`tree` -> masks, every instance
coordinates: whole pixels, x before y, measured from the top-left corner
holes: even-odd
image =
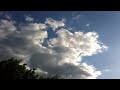
[[[54,75],[44,76],[40,76],[35,73],[35,69],[28,69],[30,70],[26,69],[26,66],[27,64],[20,65],[20,62],[23,60],[19,60],[12,58],[11,59],[5,60],[0,62],[0,80],[11,80],[9,79],[13,80],[28,79],[62,79],[62,77],[58,75]]]
[[[9,80],[10,79],[14,80],[21,79],[35,79],[39,76],[37,75],[36,74],[34,70],[36,69],[29,69],[31,70],[26,69],[26,64],[20,65],[20,62],[23,60],[19,60],[12,58],[4,61],[2,61],[0,63],[0,79]]]

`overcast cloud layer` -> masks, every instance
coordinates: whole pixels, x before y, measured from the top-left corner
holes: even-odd
[[[18,28],[15,23],[19,24],[15,21],[2,19],[1,21],[0,19],[0,56],[3,59],[11,58],[12,57],[21,58],[24,60],[23,63],[27,63],[29,68],[30,67],[38,69],[36,71],[37,73],[49,75],[50,74],[57,74],[61,75],[65,78],[84,79],[93,79],[102,74],[101,71],[97,71],[93,65],[88,65],[88,64],[84,62],[84,57],[89,56],[91,56],[95,54],[102,53],[108,47],[99,42],[99,35],[95,32],[86,32],[88,33],[80,32],[71,32],[65,28],[65,24],[63,20],[59,21],[55,20],[51,18],[46,18],[46,21],[43,23],[36,23],[33,18],[29,17],[31,16],[26,16],[26,22],[23,23],[18,25]],[[58,37],[53,37],[49,38],[48,35],[49,35],[48,31],[51,27],[53,31],[57,36]]]

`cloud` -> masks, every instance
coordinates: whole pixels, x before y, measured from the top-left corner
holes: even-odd
[[[35,19],[29,16],[25,16],[25,20],[29,22],[35,21],[33,20]]]
[[[106,46],[103,45],[101,46],[97,39],[98,39],[99,36],[98,35],[96,32],[87,32],[89,33],[77,32],[71,33],[71,32],[65,29],[61,29],[57,31],[58,37],[59,38],[56,38],[50,39],[49,44],[51,46],[55,46],[53,47],[58,46],[62,46],[67,47],[71,49],[75,49],[73,50],[84,56],[90,56],[99,52],[101,52],[101,50],[105,48],[102,48]]]
[[[104,70],[105,72],[109,72],[111,70]]]
[[[91,25],[89,24],[84,25],[88,27]]]
[[[45,24],[39,23],[29,23],[25,24],[19,25],[20,29],[24,31],[24,30],[27,31],[25,30],[32,31],[38,31],[46,28],[47,26]]]
[[[110,72],[112,70],[107,69],[105,70],[101,71],[103,72]]]
[[[0,57],[4,59],[9,58],[13,56],[17,58],[22,58],[24,61],[21,63],[26,63],[28,64],[27,68],[37,68],[36,72],[43,75],[56,74],[62,75],[65,78],[70,79],[68,78],[75,79],[93,79],[98,78],[96,77],[102,74],[102,72],[101,71],[97,71],[93,65],[88,65],[88,64],[84,62],[84,57],[89,56],[103,52],[107,47],[103,43],[99,42],[99,35],[95,32],[86,32],[88,33],[80,32],[72,32],[62,27],[62,26],[66,25],[61,21],[57,21],[51,18],[47,18],[45,22],[46,23],[35,23],[37,22],[32,23],[30,22],[20,23],[18,28],[15,24],[15,21],[10,20],[0,20]],[[47,27],[53,27],[53,32],[58,36],[56,37],[48,38],[48,37],[50,33],[48,32],[49,28]],[[61,27],[56,31],[54,31],[56,28]],[[43,45],[44,42],[45,44],[45,38],[46,40],[46,44],[48,45]]]
[[[15,25],[14,27],[15,21],[10,21],[2,19],[1,21],[0,19],[0,38],[3,38],[9,34],[15,31],[16,29]]]
[[[65,25],[64,22],[65,19],[64,19],[61,21],[57,21],[51,18],[46,18],[45,24],[51,25],[49,26],[53,28],[53,30],[54,30],[58,28],[59,27],[61,27]]]
[[[73,16],[73,20],[79,20],[81,16],[82,15],[75,15],[77,16]]]
[[[11,20],[11,17],[6,14],[6,16],[5,14],[6,19]]]
[[[35,70],[36,73],[41,75],[41,74],[45,75],[43,74],[47,74],[47,72],[43,71],[38,68]]]
[[[6,11],[0,11],[0,16],[3,16],[8,14],[8,12]]]
[[[4,11],[0,11],[0,16],[3,15]]]

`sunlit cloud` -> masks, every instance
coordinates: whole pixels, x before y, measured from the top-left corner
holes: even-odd
[[[12,57],[21,58],[25,61],[22,61],[28,64],[28,68],[36,68],[36,72],[40,74],[50,75],[53,74],[57,74],[61,75],[65,78],[69,78],[74,79],[72,78],[79,79],[94,79],[98,77],[98,76],[102,74],[102,72],[97,70],[96,69],[93,65],[90,65],[84,62],[84,57],[91,56],[95,55],[93,54],[98,54],[104,51],[107,47],[107,46],[100,42],[99,41],[99,35],[95,32],[87,32],[85,33],[80,31],[76,31],[72,32],[64,26],[66,25],[64,21],[64,20],[59,21],[51,18],[46,18],[46,20],[44,23],[30,22],[34,20],[32,17],[26,17],[28,22],[21,23],[19,24],[19,28],[20,30],[18,32],[18,27],[16,26],[15,21],[10,20],[3,20],[5,19],[0,20],[0,56],[4,56],[3,59],[4,58],[8,58]],[[49,28],[47,27],[51,27],[53,31],[57,36],[57,37],[48,38],[48,37],[50,33],[48,32]],[[46,44],[48,45],[42,45],[45,41],[46,38]],[[5,56],[3,54],[7,54]],[[77,18],[80,17],[79,15]]]

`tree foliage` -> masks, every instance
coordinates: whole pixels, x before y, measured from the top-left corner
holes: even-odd
[[[52,75],[54,76],[50,75],[46,77],[44,76],[39,76],[39,75],[35,73],[35,69],[27,69],[26,66],[27,64],[20,65],[20,64],[22,60],[18,60],[13,58],[6,60],[0,62],[0,80],[9,80],[9,79],[13,80],[28,79],[62,79],[62,77],[58,75]]]
[[[39,76],[37,75],[36,75],[34,70],[36,69],[29,69],[31,70],[26,69],[26,64],[20,65],[20,62],[23,60],[19,60],[12,58],[1,62],[0,63],[0,79],[8,80],[9,79],[14,79],[12,80],[21,79],[35,79]]]

